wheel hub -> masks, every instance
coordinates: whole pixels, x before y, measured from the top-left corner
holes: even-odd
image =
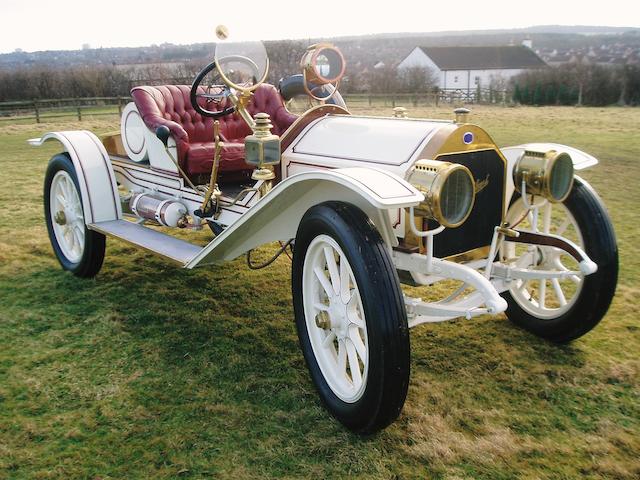
[[[342,302],[340,296],[337,295],[331,299],[328,314],[330,321],[331,327],[334,331],[339,339],[345,339],[348,335],[348,329],[349,323],[347,315],[346,306]]]

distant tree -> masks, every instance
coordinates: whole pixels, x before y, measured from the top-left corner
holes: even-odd
[[[265,46],[269,57],[269,74],[267,82],[277,85],[280,79],[286,76],[298,73],[302,73],[300,67],[299,63],[306,49],[306,43],[296,40],[284,40],[280,41],[273,41],[265,42]]]
[[[398,92],[399,89],[412,88],[404,84],[404,77],[400,78],[399,77],[397,69],[391,65],[385,65],[377,68],[372,68],[367,76],[368,76],[367,82],[369,86],[369,91],[373,93],[393,93]]]
[[[547,84],[545,92],[544,101],[545,105],[555,105],[557,102],[556,90],[554,85],[550,83],[551,84]]]
[[[540,83],[537,83],[533,94],[532,103],[535,105],[542,105],[544,102],[542,87]]]
[[[522,95],[521,91],[520,86],[517,82],[515,86],[512,99],[514,103],[522,103]]]
[[[559,87],[558,98],[559,104],[564,105],[569,105],[571,104],[571,100],[570,96],[569,89],[566,84],[561,84]]]
[[[400,79],[402,90],[408,93],[422,93],[433,89],[433,88],[437,83],[434,71],[425,67],[415,66],[402,69],[400,72]]]
[[[512,79],[513,88],[518,90],[517,95],[514,90],[514,97],[519,96],[522,104],[554,105],[585,105],[598,106],[618,103],[625,104],[630,97],[632,75],[624,72],[631,72],[631,68],[604,67],[596,64],[574,63],[536,71],[525,72]]]
[[[640,106],[640,65],[627,65],[622,69],[621,74],[623,76],[624,94],[624,102],[629,105]]]
[[[529,86],[530,85],[526,84],[525,85],[522,92],[522,103],[526,105],[530,105],[531,103],[531,98]]]

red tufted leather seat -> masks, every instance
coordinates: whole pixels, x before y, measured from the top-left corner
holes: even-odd
[[[165,86],[143,86],[133,88],[131,92],[132,97],[146,125],[153,130],[162,125],[167,125],[176,141],[180,166],[190,176],[211,173],[214,158],[213,125],[214,119],[202,116],[194,110],[190,102],[190,85],[167,85]],[[221,154],[220,169],[221,174],[236,172],[241,175],[254,169],[244,162],[244,138],[251,133],[250,129],[238,114],[234,113],[220,118],[221,140],[225,143]],[[267,84],[262,84],[257,88],[247,109],[252,116],[260,112],[268,113],[271,117],[274,134],[281,135],[293,122],[298,117],[286,110],[282,99],[274,86]],[[212,103],[202,106],[210,110],[221,110],[227,106],[227,100],[218,105]]]

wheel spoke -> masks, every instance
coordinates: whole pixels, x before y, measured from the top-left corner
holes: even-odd
[[[571,220],[568,216],[556,230],[555,233],[557,235],[562,235],[570,224]]]
[[[74,213],[75,213],[77,218],[80,219],[84,220],[83,212],[82,209],[81,204],[77,201],[76,201],[73,206]]]
[[[348,303],[350,300],[350,277],[349,268],[346,260],[341,257],[340,260],[340,294],[341,298],[344,303]]]
[[[57,198],[61,205],[65,206],[64,205],[66,202],[67,197],[66,196],[66,192],[61,180],[57,182],[55,190],[55,197]]]
[[[80,234],[77,229],[73,228],[74,247],[73,250],[77,250],[77,252],[79,255],[82,251],[82,247],[83,241]]]
[[[349,369],[351,373],[351,377],[353,384],[356,389],[359,388],[362,383],[362,374],[360,370],[360,365],[358,361],[356,350],[351,340],[344,341],[346,349],[349,363]]]
[[[539,288],[538,292],[539,296],[538,301],[539,306],[544,309],[546,304],[546,279],[541,279],[539,283]]]
[[[329,271],[331,283],[332,285],[334,294],[337,294],[340,290],[340,277],[335,259],[334,250],[330,247],[326,245],[323,249],[328,271]]]
[[[533,252],[528,251],[522,255],[516,260],[515,265],[516,267],[521,268],[525,268],[529,267],[533,265]]]
[[[528,280],[527,280],[523,282],[518,286],[518,290],[528,299],[531,301],[532,297],[527,287],[530,281]]]
[[[354,326],[350,326],[349,331],[349,337],[353,344],[355,348],[357,353],[364,363],[366,360],[366,356],[367,350],[365,345],[360,334],[359,328]]]
[[[346,360],[347,354],[344,340],[338,340],[338,347],[337,366],[340,373],[346,373]]]
[[[315,309],[316,309],[319,311],[327,311],[329,310],[329,306],[320,302],[315,302],[313,305]]]
[[[580,284],[582,282],[582,278],[577,275],[571,275],[567,277],[576,284]]]
[[[544,206],[543,215],[543,233],[549,233],[550,231],[551,221],[552,205],[548,200]]]
[[[333,289],[329,280],[324,273],[324,272],[320,267],[316,266],[313,270],[317,278],[325,292],[327,297],[331,298],[334,294]]]
[[[565,296],[563,292],[559,281],[557,278],[552,278],[551,281],[556,296],[560,304],[560,306],[565,306],[567,303]]]
[[[323,348],[328,348],[333,345],[333,343],[336,337],[336,334],[332,331],[330,331],[324,339],[322,343]]]
[[[63,182],[61,182],[62,187],[64,190],[64,194],[65,198],[69,201],[73,198],[73,191],[68,179],[66,177],[62,177],[64,178]]]
[[[532,230],[533,232],[537,232],[539,231],[538,227],[539,213],[539,205],[534,205],[534,206],[531,212],[531,224]]]
[[[84,229],[84,225],[79,223],[78,221],[74,226],[74,230],[78,235],[78,239],[81,241],[79,242],[82,246],[84,243],[85,234]]]
[[[67,226],[69,225],[65,225],[63,229],[63,237],[70,250],[72,250],[75,245],[75,237],[72,230]]]
[[[358,313],[358,295],[356,290],[353,290],[351,296],[347,305],[347,313],[349,321],[354,324],[360,328],[365,328],[365,324],[364,322]]]

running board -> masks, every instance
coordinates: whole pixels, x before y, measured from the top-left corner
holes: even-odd
[[[129,243],[143,248],[151,252],[175,261],[183,265],[187,264],[191,260],[202,250],[202,247],[151,229],[139,224],[123,220],[113,220],[86,225],[88,228],[108,236],[114,237]]]

